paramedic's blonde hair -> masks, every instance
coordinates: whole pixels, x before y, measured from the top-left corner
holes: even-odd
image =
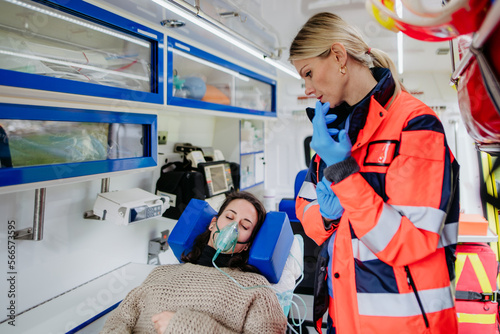
[[[337,42],[341,43],[345,48],[348,55],[357,62],[368,67],[376,67],[389,68],[396,83],[396,90],[404,89],[399,81],[397,71],[393,62],[385,52],[377,49],[369,48],[356,28],[348,24],[338,16],[332,13],[324,12],[312,16],[303,26],[294,39],[290,47],[290,54],[289,61],[301,60],[316,57],[325,57],[329,55],[331,46]]]

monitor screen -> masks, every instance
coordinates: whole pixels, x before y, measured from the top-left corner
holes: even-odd
[[[199,166],[203,173],[204,174],[207,186],[207,197],[210,197],[230,191],[233,186],[231,175],[230,165],[225,162],[216,162],[214,163],[200,163]]]

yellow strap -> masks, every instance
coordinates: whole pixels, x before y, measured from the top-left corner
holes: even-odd
[[[489,280],[483,265],[477,253],[458,253],[456,263],[456,281],[457,283],[462,273],[465,262],[468,257],[473,267],[473,269],[478,279],[482,292],[487,293],[492,293],[492,288]]]
[[[459,323],[464,323],[487,324],[495,324],[496,320],[496,314],[475,314],[457,313]]]
[[[472,254],[468,256],[471,262],[477,277],[478,277],[479,283],[483,292],[486,293],[490,293],[492,292],[492,288],[484,267],[480,259],[478,254]]]
[[[462,273],[465,263],[467,256],[467,254],[463,253],[458,253],[457,256],[455,265],[456,277],[456,282],[458,282]]]

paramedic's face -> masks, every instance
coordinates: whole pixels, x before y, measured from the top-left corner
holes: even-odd
[[[317,57],[300,60],[295,60],[293,64],[300,75],[305,81],[305,94],[308,96],[314,96],[323,103],[329,102],[332,107],[336,106],[342,103],[344,98],[344,86],[342,75],[339,71],[339,66],[337,63],[333,52],[332,52],[326,57]]]
[[[251,203],[243,199],[235,199],[229,203],[222,214],[217,218],[217,225],[220,230],[229,224],[236,221],[238,224],[238,242],[246,242],[250,240],[253,230],[257,222],[258,216],[257,211]],[[218,231],[215,225],[216,218],[214,218],[210,225],[211,233],[208,245],[215,248],[213,243],[214,233]],[[245,250],[249,247],[249,244],[236,244],[234,252],[238,253]]]

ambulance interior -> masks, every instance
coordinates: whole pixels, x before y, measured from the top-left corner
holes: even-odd
[[[417,32],[403,32],[384,13],[380,0],[49,0],[0,0],[0,216],[0,255],[5,279],[0,282],[0,333],[97,333],[110,309],[141,283],[155,265],[179,263],[166,241],[191,198],[206,200],[216,211],[230,189],[250,191],[262,200],[268,211],[285,212],[293,233],[301,238],[302,281],[294,287],[296,306],[290,309],[289,322],[300,320],[302,325],[292,327],[297,332],[312,333],[312,293],[317,245],[307,237],[293,211],[294,200],[313,153],[309,147],[313,129],[304,109],[315,106],[316,98],[305,94],[304,83],[288,60],[288,47],[303,23],[316,12],[331,11],[357,27],[371,47],[383,50],[394,60],[406,90],[435,110],[445,128],[447,142],[460,165],[461,212],[471,221],[481,220],[481,233],[474,229],[459,236],[460,243],[487,243],[498,258],[498,211],[484,197],[497,194],[494,165],[499,151],[498,106],[489,120],[469,115],[462,106],[475,104],[457,93],[457,82],[474,56],[468,47],[480,48],[499,29],[500,2],[450,0],[457,10],[470,4],[481,13],[467,32],[446,30],[450,12],[440,24],[409,11],[411,4],[437,14],[444,10],[441,1],[427,0],[396,2],[395,16],[421,24]],[[492,66],[489,83],[498,89],[499,67]]]

